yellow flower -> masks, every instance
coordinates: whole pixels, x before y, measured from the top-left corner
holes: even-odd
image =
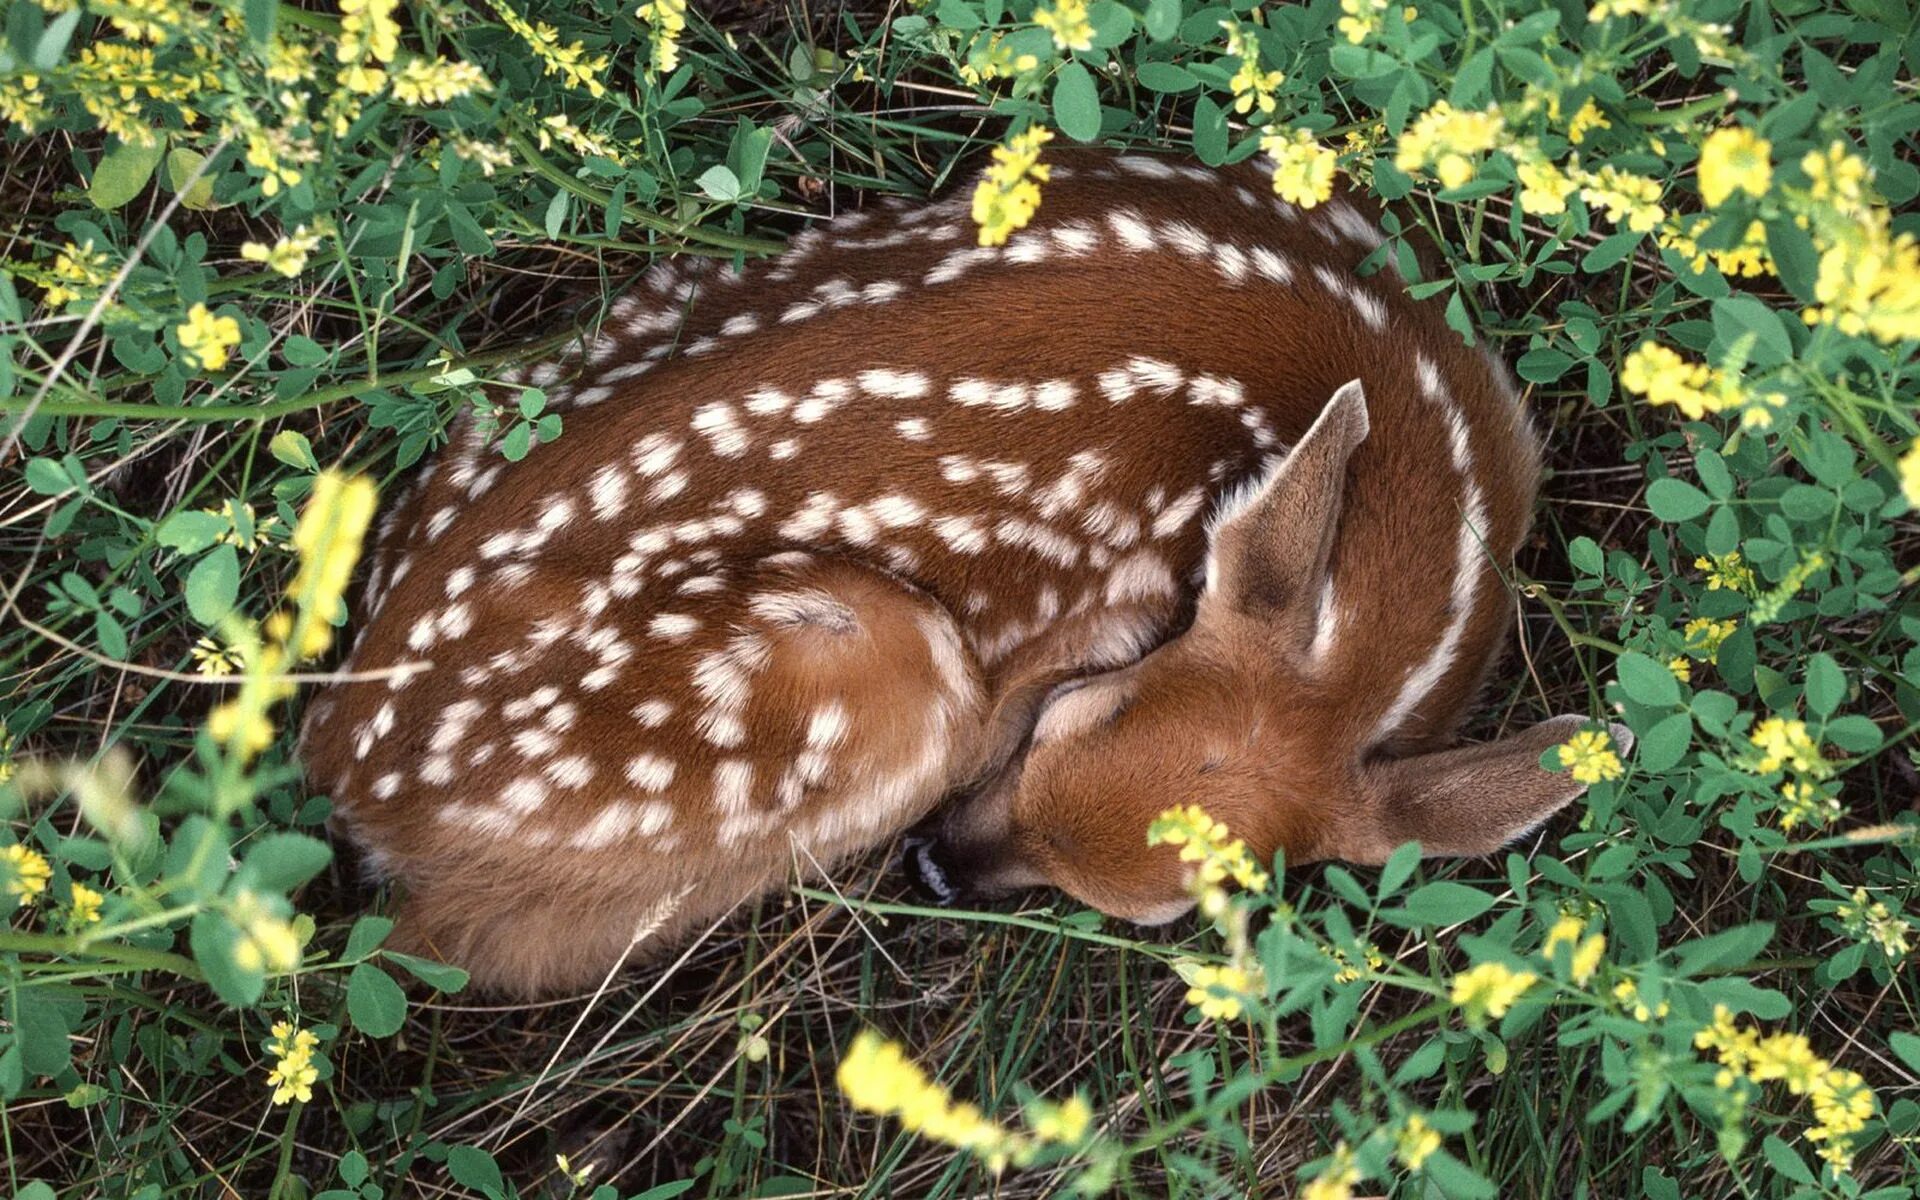
[[[1498,962],[1487,962],[1474,967],[1456,976],[1452,983],[1450,997],[1454,1005],[1465,1010],[1470,1021],[1478,1022],[1487,1018],[1503,1017],[1521,996],[1539,977],[1533,973],[1513,970]]]
[[[1396,1137],[1395,1146],[1395,1155],[1409,1170],[1418,1171],[1429,1157],[1442,1146],[1442,1135],[1429,1124],[1422,1114],[1414,1113],[1407,1117]]]
[[[1395,166],[1409,175],[1430,167],[1445,188],[1462,187],[1473,178],[1476,168],[1474,156],[1496,148],[1504,128],[1504,119],[1497,110],[1473,111],[1456,110],[1447,101],[1440,101],[1416,119],[1401,135],[1396,145]]]
[[[1874,1095],[1857,1072],[1841,1069],[1830,1069],[1814,1081],[1809,1094],[1818,1126],[1806,1133],[1809,1140],[1817,1141],[1845,1137],[1863,1129],[1874,1113]]]
[[[1558,748],[1558,758],[1562,767],[1568,769],[1574,781],[1589,785],[1619,779],[1624,773],[1622,762],[1614,750],[1610,735],[1603,731],[1580,731]]]
[[[1654,341],[1643,341],[1623,360],[1620,378],[1621,386],[1628,392],[1644,396],[1650,404],[1676,406],[1687,419],[1693,420],[1737,406],[1745,400],[1737,382],[1703,363],[1688,362],[1675,351]]]
[[[1190,985],[1186,998],[1188,1003],[1198,1008],[1203,1016],[1209,1019],[1231,1021],[1241,1016],[1245,1001],[1253,996],[1259,987],[1258,973],[1237,966],[1193,964],[1181,972]]]
[[[1659,201],[1663,189],[1657,180],[1620,170],[1609,164],[1596,173],[1582,177],[1581,195],[1590,203],[1602,207],[1608,220],[1636,232],[1646,232],[1655,228],[1665,217],[1666,211]]]
[[[1865,161],[1850,152],[1842,142],[1834,141],[1823,151],[1810,151],[1801,160],[1802,169],[1809,177],[1811,198],[1847,214],[1860,214],[1868,204],[1867,186],[1870,178],[1870,171]]]
[[[71,887],[71,896],[68,917],[70,927],[77,928],[100,922],[102,918],[101,911],[104,897],[102,893],[76,881]]]
[[[1586,924],[1581,919],[1570,914],[1562,914],[1550,929],[1541,953],[1550,960],[1561,945],[1571,946],[1570,976],[1576,985],[1584,986],[1597,970],[1603,958],[1606,945],[1605,935],[1595,934],[1585,937]]]
[[[1683,656],[1678,656],[1668,659],[1667,666],[1678,682],[1686,683],[1691,681],[1691,661]]]
[[[297,932],[289,921],[275,914],[264,899],[250,890],[242,889],[229,902],[228,917],[242,930],[243,938],[234,949],[234,961],[245,970],[281,973],[292,971],[301,964],[302,950]]]
[[[1865,888],[1856,888],[1853,893],[1853,903],[1840,905],[1835,914],[1842,920],[1849,934],[1862,942],[1876,945],[1886,957],[1897,962],[1911,950],[1910,936],[1913,925],[1903,916],[1894,914],[1883,901],[1869,902]]]
[[[1733,551],[1724,556],[1696,557],[1694,567],[1707,573],[1708,590],[1751,591],[1754,582],[1751,568],[1745,565],[1740,552]],[[1704,622],[1705,627],[1713,633],[1711,644],[1715,650],[1733,630],[1734,622],[1718,623]],[[1685,628],[1691,639],[1696,626],[1704,625],[1702,621],[1694,621]]]
[[[1566,212],[1568,198],[1578,190],[1578,182],[1545,157],[1526,157],[1516,163],[1516,172],[1522,188],[1517,198],[1523,210],[1532,215],[1554,215]]]
[[[565,87],[583,89],[594,99],[606,94],[605,79],[612,61],[607,54],[589,55],[582,41],[562,45],[558,30],[544,22],[530,23],[500,0],[490,0],[492,6],[510,30],[520,37],[542,62],[544,75],[558,75]],[[656,57],[662,52],[656,45]]]
[[[1698,170],[1698,183],[1703,202],[1710,207],[1717,207],[1738,191],[1756,197],[1764,196],[1771,185],[1771,143],[1745,127],[1731,126],[1714,131],[1702,145]]]
[[[1892,234],[1890,214],[1883,208],[1870,208],[1857,219],[1826,223],[1815,240],[1822,252],[1814,289],[1818,303],[1802,313],[1808,324],[1829,324],[1850,335],[1865,334],[1888,343],[1920,338],[1920,244],[1911,233]]]
[[[207,730],[214,741],[249,760],[272,744],[275,734],[274,725],[263,712],[243,712],[238,701],[229,701],[216,706],[208,713]]]
[[[321,620],[330,622],[345,614],[343,595],[361,550],[363,540],[377,503],[377,489],[367,476],[349,477],[330,469],[315,477],[313,492],[292,535],[291,544],[302,565],[288,591]]]
[[[1278,102],[1274,93],[1285,77],[1281,71],[1262,71],[1259,67],[1259,46],[1257,40],[1248,36],[1238,21],[1224,20],[1219,23],[1227,35],[1226,54],[1240,59],[1239,67],[1230,80],[1230,87],[1235,97],[1234,110],[1241,114],[1247,114],[1257,107],[1262,114],[1273,114]]]
[[[435,58],[414,57],[405,62],[392,76],[394,95],[400,102],[417,106],[443,104],[466,95],[489,91],[491,85],[481,70],[471,63]]]
[[[1793,1095],[1807,1095],[1828,1069],[1828,1063],[1813,1050],[1810,1041],[1802,1034],[1781,1031],[1761,1039],[1751,1052],[1747,1075],[1756,1082],[1782,1080]]]
[[[1089,11],[1085,0],[1057,0],[1053,5],[1037,8],[1033,16],[1034,24],[1049,31],[1057,48],[1064,51],[1085,51],[1091,49],[1094,30],[1089,18]]]
[[[842,1093],[857,1110],[898,1118],[903,1128],[932,1140],[972,1151],[984,1158],[992,1169],[999,1170],[1018,1152],[1026,1148],[1025,1140],[982,1115],[974,1105],[955,1102],[945,1088],[930,1079],[898,1047],[869,1029],[858,1034],[840,1064],[835,1078]]]
[[[305,1103],[312,1100],[312,1087],[318,1078],[318,1071],[312,1061],[312,1055],[319,1045],[317,1037],[309,1031],[297,1029],[287,1021],[274,1023],[266,1049],[276,1060],[266,1079],[272,1090],[272,1103],[279,1105],[295,1100]]]
[[[90,300],[97,296],[113,276],[108,255],[95,250],[90,238],[83,246],[69,242],[56,254],[50,271],[52,282],[46,285],[45,302],[49,307],[58,308],[73,300]]]
[[[1902,493],[1911,508],[1920,508],[1920,438],[1916,438],[1898,462],[1899,480]]]
[[[398,6],[398,0],[339,0],[342,16],[340,37],[335,51],[339,62],[353,63],[369,57],[382,62],[391,62],[397,53],[400,28],[393,15]]]
[[[1787,767],[1800,774],[1824,775],[1828,768],[1817,744],[1808,733],[1803,721],[1771,717],[1757,724],[1750,736],[1751,744],[1761,753],[1756,764],[1758,771],[1769,772]]]
[[[250,241],[243,243],[241,253],[243,259],[264,264],[272,270],[289,278],[297,277],[305,269],[310,255],[322,243],[323,235],[303,224],[291,234],[277,240],[272,246]]]
[[[1026,226],[1039,206],[1041,198],[1040,187],[1049,177],[1050,169],[1038,161],[1041,147],[1053,138],[1051,131],[1037,126],[1011,138],[1005,145],[994,148],[991,164],[983,174],[972,198],[972,216],[979,228],[979,245],[996,246],[1004,244],[1012,233]]]
[[[241,341],[241,329],[237,320],[229,316],[214,316],[203,303],[196,303],[189,311],[187,321],[177,326],[175,332],[189,362],[202,370],[217,371],[227,364],[231,350]]]
[[[1756,1030],[1739,1026],[1726,1006],[1716,1004],[1712,1024],[1696,1033],[1694,1039],[1695,1048],[1713,1051],[1720,1063],[1736,1073],[1744,1075],[1759,1041],[1759,1035]]]
[[[1077,1094],[1057,1105],[1035,1100],[1030,1107],[1028,1122],[1035,1138],[1040,1142],[1070,1145],[1077,1145],[1087,1137],[1092,1128],[1093,1112],[1091,1106],[1083,1096]]]
[[[1656,1007],[1650,1007],[1640,999],[1636,983],[1630,979],[1622,979],[1612,990],[1613,999],[1637,1021],[1644,1022],[1657,1018],[1663,1018],[1670,1014],[1670,1004],[1663,999]]]
[[[1631,15],[1646,15],[1650,13],[1652,0],[1600,0],[1589,11],[1589,22],[1598,22],[1612,17]]]
[[[1590,97],[1573,116],[1568,127],[1568,140],[1575,145],[1582,144],[1588,131],[1595,129],[1608,129],[1613,127]]]
[[[1841,806],[1838,798],[1827,794],[1820,785],[1805,779],[1787,781],[1782,788],[1783,803],[1777,818],[1781,830],[1789,832],[1802,823],[1817,826],[1829,823],[1841,814]]]
[[[1328,1163],[1317,1176],[1298,1192],[1298,1200],[1352,1200],[1352,1186],[1363,1178],[1355,1162],[1355,1155],[1343,1140],[1338,1144]]]
[[[1274,191],[1283,201],[1309,209],[1332,198],[1337,157],[1334,151],[1319,144],[1311,131],[1299,128],[1262,135],[1261,149],[1273,159],[1272,183]]]
[[[0,850],[0,861],[7,867],[4,893],[15,898],[17,907],[30,907],[46,889],[51,876],[51,867],[46,858],[26,845],[17,843]]]
[[[687,0],[650,0],[638,8],[636,15],[653,29],[655,39],[649,60],[651,69],[657,74],[666,74],[677,68],[680,60],[679,40],[686,28]]]
[[[1148,845],[1168,844],[1181,847],[1180,860],[1198,865],[1192,885],[1199,887],[1218,885],[1230,877],[1242,888],[1254,892],[1265,892],[1271,880],[1241,839],[1232,837],[1226,826],[1214,820],[1197,804],[1165,811],[1148,828]]]
[[[1006,43],[1004,34],[995,32],[976,40],[967,61],[958,67],[958,76],[964,82],[976,87],[994,79],[1014,76],[1036,69],[1040,63],[1038,57],[1030,53],[1015,55]]]

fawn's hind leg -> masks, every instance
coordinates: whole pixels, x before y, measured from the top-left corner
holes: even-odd
[[[467,967],[483,985],[523,993],[593,983],[642,937],[650,945],[706,923],[799,871],[823,870],[890,839],[978,769],[984,716],[977,668],[944,607],[885,573],[846,559],[789,554],[650,585],[631,605],[614,604],[558,634],[550,622],[539,654],[500,657],[491,644],[472,646],[474,659],[504,664],[498,673],[447,691],[453,676],[425,680],[401,695],[433,702],[369,752],[387,760],[354,777],[406,778],[391,798],[339,795],[345,821],[409,889],[401,935],[411,946]],[[476,615],[475,628],[504,643],[519,638],[528,603],[503,594]],[[536,575],[527,586],[552,595],[556,585]]]

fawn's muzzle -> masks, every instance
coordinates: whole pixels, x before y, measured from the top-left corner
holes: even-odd
[[[939,854],[940,845],[934,838],[917,834],[906,837],[902,843],[902,864],[916,891],[929,900],[943,907],[952,905],[959,897],[961,890],[954,881],[950,866]]]

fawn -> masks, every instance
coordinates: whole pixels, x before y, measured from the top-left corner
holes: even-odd
[[[482,985],[523,995],[591,984],[636,950],[696,929],[795,874],[818,874],[909,829],[947,795],[964,791],[914,857],[936,889],[1052,884],[1113,915],[1151,924],[1189,906],[1176,854],[1146,845],[1148,822],[1175,803],[1198,802],[1263,856],[1377,862],[1408,839],[1439,855],[1488,853],[1535,826],[1583,790],[1538,762],[1582,720],[1560,717],[1491,744],[1446,750],[1509,619],[1500,573],[1527,527],[1539,468],[1537,444],[1504,373],[1389,277],[1361,278],[1354,268],[1381,243],[1376,209],[1356,193],[1304,211],[1274,198],[1256,166],[1214,171],[1153,156],[1050,152],[1053,175],[1036,220],[998,249],[974,246],[966,198],[855,211],[738,273],[674,264],[650,272],[581,351],[530,373],[565,412],[565,437],[509,465],[470,418],[384,520],[351,670],[430,661],[431,670],[334,686],[314,703],[304,734],[306,760],[373,869],[403,882],[402,944],[467,966]]]

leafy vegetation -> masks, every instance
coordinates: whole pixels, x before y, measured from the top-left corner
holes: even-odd
[[[1920,722],[1920,365],[1914,10],[1903,0],[1621,0],[1440,4],[949,0],[815,13],[463,0],[6,0],[1,6],[0,454],[6,559],[0,590],[0,908],[0,1098],[9,1187],[20,1196],[754,1195],[1180,1194],[1907,1197],[1920,1173],[1915,725]],[[303,787],[291,746],[301,684],[324,667],[371,496],[417,463],[468,407],[500,423],[509,456],[567,434],[541,393],[498,378],[589,330],[651,260],[690,253],[739,262],[831,212],[951,185],[990,141],[1009,147],[975,210],[988,240],[1012,236],[1044,199],[1047,134],[1236,161],[1266,151],[1282,196],[1312,205],[1344,169],[1399,205],[1390,231],[1437,242],[1448,270],[1412,286],[1515,366],[1551,445],[1546,510],[1512,581],[1523,644],[1486,704],[1485,730],[1572,708],[1626,723],[1632,751],[1593,735],[1548,756],[1595,784],[1578,812],[1505,861],[1429,866],[1403,851],[1382,872],[1245,863],[1203,813],[1173,813],[1154,833],[1193,852],[1207,915],[1173,940],[1148,939],[1049,897],[1018,911],[939,913],[902,902],[883,865],[767,901],[670,962],[600,993],[530,1010],[467,1001],[459,971],[382,949],[389,922],[321,835],[329,804]]]

